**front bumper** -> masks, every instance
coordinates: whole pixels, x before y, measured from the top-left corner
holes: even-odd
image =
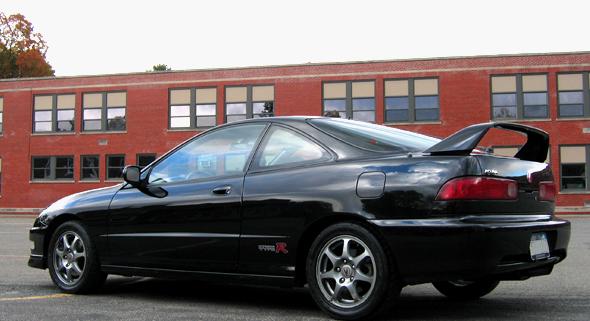
[[[399,274],[406,283],[413,284],[447,280],[489,278],[504,280],[525,279],[529,277],[549,274],[555,264],[565,259],[570,236],[570,222],[548,215],[482,215],[452,218],[430,219],[375,220],[371,221],[381,232],[393,251]],[[530,258],[529,247],[532,233],[545,232],[548,237],[550,257],[542,260],[534,261]]]
[[[47,260],[45,254],[45,240],[46,228],[43,226],[35,226],[30,230],[29,234],[29,238],[33,243],[29,260],[28,262],[28,266],[35,268],[43,269],[47,268]]]

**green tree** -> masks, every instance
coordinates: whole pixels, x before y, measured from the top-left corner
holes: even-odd
[[[54,71],[51,66],[46,60],[47,44],[40,33],[35,33],[33,25],[21,14],[15,14],[8,16],[0,11],[0,78],[38,77],[43,76],[54,76]]]
[[[153,70],[151,71],[170,71],[172,70],[171,67],[170,67],[165,64],[158,64],[153,66]]]

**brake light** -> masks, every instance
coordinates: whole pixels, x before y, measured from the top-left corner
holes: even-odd
[[[435,200],[515,200],[518,195],[518,185],[516,181],[508,179],[485,177],[463,177],[453,179],[445,183],[440,190]]]
[[[539,195],[538,200],[541,201],[548,201],[553,202],[555,201],[556,191],[556,187],[553,181],[543,181],[539,183]]]

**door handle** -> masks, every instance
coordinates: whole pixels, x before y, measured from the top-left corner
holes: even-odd
[[[219,186],[221,187],[217,187],[212,190],[212,193],[218,195],[227,195],[231,193],[231,186]]]

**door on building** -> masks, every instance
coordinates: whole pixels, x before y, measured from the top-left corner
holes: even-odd
[[[142,172],[142,177],[148,181],[147,187],[139,189],[130,187],[122,188],[115,196],[111,204],[108,235],[109,253],[105,264],[149,268],[169,268],[198,271],[235,271],[237,264],[239,247],[242,191],[245,168],[267,125],[263,123],[228,126],[207,132],[186,143]]]

